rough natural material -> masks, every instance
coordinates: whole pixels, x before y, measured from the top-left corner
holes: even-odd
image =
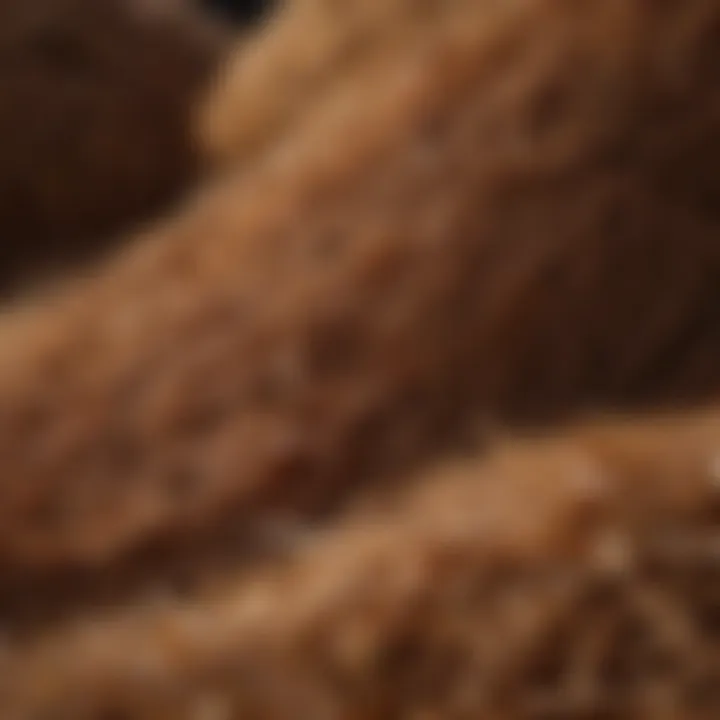
[[[355,69],[247,164],[231,159],[229,175],[210,182],[183,209],[51,299],[7,309],[0,320],[0,622],[7,629],[5,664],[0,669],[0,717],[229,719],[658,718],[697,720],[718,716],[717,598],[718,464],[720,420],[695,406],[718,399],[720,376],[720,0],[517,0],[505,3],[431,3],[435,20]],[[312,38],[303,24],[285,37],[288,56]],[[622,411],[630,418],[584,427],[583,416]],[[259,49],[289,22],[282,14],[258,36]],[[272,91],[263,84],[245,97],[248,108]],[[662,421],[638,417],[664,409],[677,413]],[[523,433],[555,439],[501,440]]]
[[[537,720],[552,718],[711,718],[720,713],[720,632],[717,621],[720,587],[717,541],[720,529],[719,414],[709,413],[680,419],[589,427],[543,441],[508,443],[484,461],[472,457],[442,464],[413,479],[412,490],[389,510],[369,517],[359,512],[321,534],[310,531],[282,566],[242,579],[229,578],[223,592],[190,603],[173,594],[79,621],[27,642],[9,642],[0,678],[0,709],[5,717],[92,720],[107,718],[202,720],[287,720],[319,718],[363,720],[499,718]]]

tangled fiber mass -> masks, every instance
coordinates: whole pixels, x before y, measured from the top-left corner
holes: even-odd
[[[182,110],[185,146],[198,156],[193,177],[170,171],[183,186],[182,198],[145,216],[153,223],[121,237],[89,273],[70,275],[50,298],[27,291],[0,316],[0,621],[7,634],[0,662],[0,717],[75,720],[174,718],[181,720],[464,718],[710,718],[720,714],[720,404],[720,40],[720,0],[516,0],[500,3],[453,0],[299,0],[281,7],[229,51],[213,31],[214,59]],[[80,238],[78,229],[50,215],[47,226]]]

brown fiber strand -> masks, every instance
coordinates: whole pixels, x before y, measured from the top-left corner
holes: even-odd
[[[261,573],[204,602],[135,605],[102,617],[88,617],[24,646],[8,645],[0,683],[0,709],[5,717],[93,720],[106,717],[246,720],[325,717],[363,720],[441,717],[448,720],[472,718],[542,719],[572,717],[694,719],[715,717],[720,710],[720,638],[717,621],[720,581],[716,552],[720,515],[720,416],[715,412],[658,421],[625,421],[586,427],[540,441],[510,442],[484,460],[472,457],[445,462],[425,471],[394,509],[368,518],[361,514],[321,534],[282,569]]]

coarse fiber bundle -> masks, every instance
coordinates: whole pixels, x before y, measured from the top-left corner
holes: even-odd
[[[712,544],[717,525],[718,413],[697,408],[717,400],[720,374],[720,0],[518,0],[506,3],[391,3],[387,23],[418,15],[394,45],[372,2],[353,9],[377,37],[378,53],[358,51],[348,70],[317,76],[318,65],[297,63],[317,92],[270,115],[268,142],[250,158],[233,139],[222,152],[226,166],[170,218],[157,223],[47,302],[29,300],[0,314],[0,619],[7,632],[0,716],[71,718],[403,718],[712,717],[720,710]],[[312,43],[311,3],[286,8],[256,36],[257,52],[272,59],[281,31],[285,53]],[[211,92],[209,108],[235,115],[239,130],[271,85],[234,86],[232,73]],[[605,413],[611,417],[599,426],[583,419]]]

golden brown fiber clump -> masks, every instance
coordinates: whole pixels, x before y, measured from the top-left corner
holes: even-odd
[[[476,11],[477,0],[311,0],[294,0],[284,4],[271,18],[267,29],[239,45],[223,72],[219,74],[199,115],[200,143],[209,159],[218,166],[247,163],[317,112],[318,107],[348,85],[354,91],[372,66],[381,73],[392,56],[407,52],[408,47],[420,45],[426,50],[441,25],[460,20]],[[490,4],[481,0],[490,24],[495,11]]]
[[[137,605],[63,628],[25,644],[10,645],[0,682],[0,710],[8,717],[94,720],[104,717],[259,720],[327,717],[372,720],[426,717],[531,719],[591,717],[696,719],[714,717],[720,710],[720,633],[717,622],[720,576],[716,553],[720,500],[718,461],[720,418],[717,413],[670,421],[586,428],[543,442],[510,444],[484,461],[469,459],[442,465],[415,480],[413,491],[392,510],[370,518],[359,515],[308,541],[283,568],[229,584],[223,593],[192,604],[170,597],[153,606]]]
[[[9,716],[54,708],[59,717],[195,717],[290,718],[305,706],[309,717],[530,717],[658,717],[662,706],[684,719],[714,716],[715,631],[705,615],[713,585],[693,585],[654,538],[682,530],[687,563],[702,560],[717,520],[713,484],[718,424],[715,414],[655,427],[585,430],[483,461],[480,450],[460,469],[430,472],[426,491],[415,473],[502,424],[546,424],[604,410],[698,403],[720,391],[720,82],[720,0],[518,0],[510,3],[437,4],[433,22],[355,69],[243,172],[218,181],[177,215],[46,307],[19,308],[0,317],[0,613],[10,635],[1,699]],[[300,520],[313,529],[291,537],[289,562],[249,563],[274,521],[287,527]],[[144,607],[159,585],[180,595],[156,611]],[[389,490],[402,487],[419,498],[391,498]],[[364,517],[363,504],[381,507],[379,519]]]
[[[720,157],[719,86],[713,73],[720,0],[697,0],[650,9],[642,0],[582,3],[528,0],[496,12],[494,33],[482,7],[439,29],[433,43],[388,59],[382,82],[356,88],[255,170],[251,179],[229,180],[58,304],[0,322],[0,461],[3,465],[0,552],[11,563],[72,563],[104,560],[159,535],[215,524],[218,515],[271,503],[320,507],[343,486],[433,452],[469,422],[535,420],[606,407],[686,401],[718,390],[720,263],[717,161]]]

